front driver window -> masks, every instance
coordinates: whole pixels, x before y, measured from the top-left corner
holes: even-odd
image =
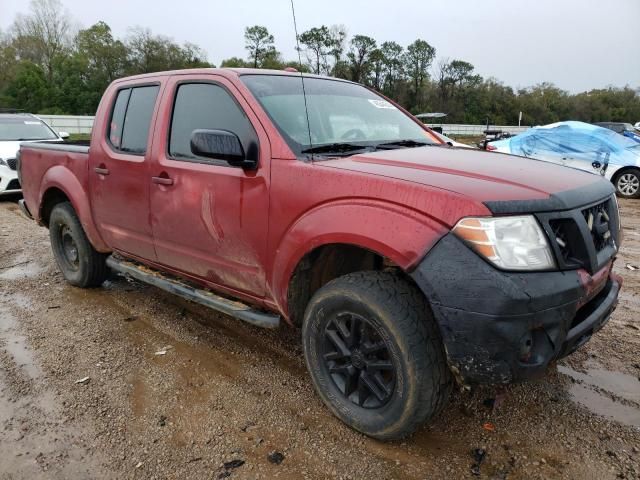
[[[227,161],[200,157],[193,154],[190,145],[191,138],[193,131],[199,129],[222,130],[232,132],[238,136],[245,152],[257,146],[257,136],[247,116],[229,93],[221,86],[209,83],[191,83],[179,85],[175,99],[169,139],[169,156],[181,160],[227,165]]]

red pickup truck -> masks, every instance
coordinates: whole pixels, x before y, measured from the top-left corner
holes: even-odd
[[[106,91],[98,108],[90,145],[22,144],[18,165],[24,193],[23,211],[49,229],[53,254],[66,280],[78,287],[97,287],[115,270],[262,327],[300,326],[305,360],[318,394],[334,414],[360,432],[383,440],[405,436],[442,409],[454,383],[510,383],[542,373],[551,361],[572,353],[605,324],[616,305],[621,282],[611,269],[621,240],[618,207],[611,183],[598,176],[543,162],[444,145],[410,114],[370,89],[351,82],[291,72],[233,69],[199,69],[142,75],[115,81]]]

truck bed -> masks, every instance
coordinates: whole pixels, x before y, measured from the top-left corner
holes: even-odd
[[[56,187],[60,178],[64,175],[68,175],[70,171],[77,180],[75,187],[84,191],[84,198],[88,198],[88,156],[90,147],[88,140],[78,142],[52,143],[43,142],[23,143],[20,148],[18,164],[18,174],[22,188],[25,201],[28,208],[36,220],[40,222],[40,205],[46,191]]]

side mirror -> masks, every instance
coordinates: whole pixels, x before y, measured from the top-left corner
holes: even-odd
[[[59,132],[58,133],[59,137],[63,139],[67,139],[71,136],[70,135],[68,132],[64,131],[61,131]]]
[[[237,135],[231,132],[223,130],[211,130],[199,129],[193,131],[190,143],[192,153],[198,156],[226,161],[232,166],[236,166],[245,169],[255,169],[257,166],[257,158],[248,158]]]

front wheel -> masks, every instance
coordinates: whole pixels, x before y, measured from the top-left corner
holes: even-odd
[[[392,272],[357,272],[331,281],[316,292],[306,309],[302,332],[305,359],[317,392],[331,411],[346,424],[367,435],[384,440],[401,438],[410,434],[424,422],[439,413],[448,399],[452,384],[440,335],[427,303],[420,291],[413,285]]]
[[[73,285],[84,288],[100,286],[108,276],[108,269],[106,262],[106,255],[96,251],[88,240],[74,209],[68,201],[56,205],[53,209],[50,216],[49,227],[50,240],[54,256],[61,271],[66,280]]]
[[[640,198],[640,170],[634,169],[630,170],[626,170],[615,176],[614,184],[618,196],[625,198]]]

